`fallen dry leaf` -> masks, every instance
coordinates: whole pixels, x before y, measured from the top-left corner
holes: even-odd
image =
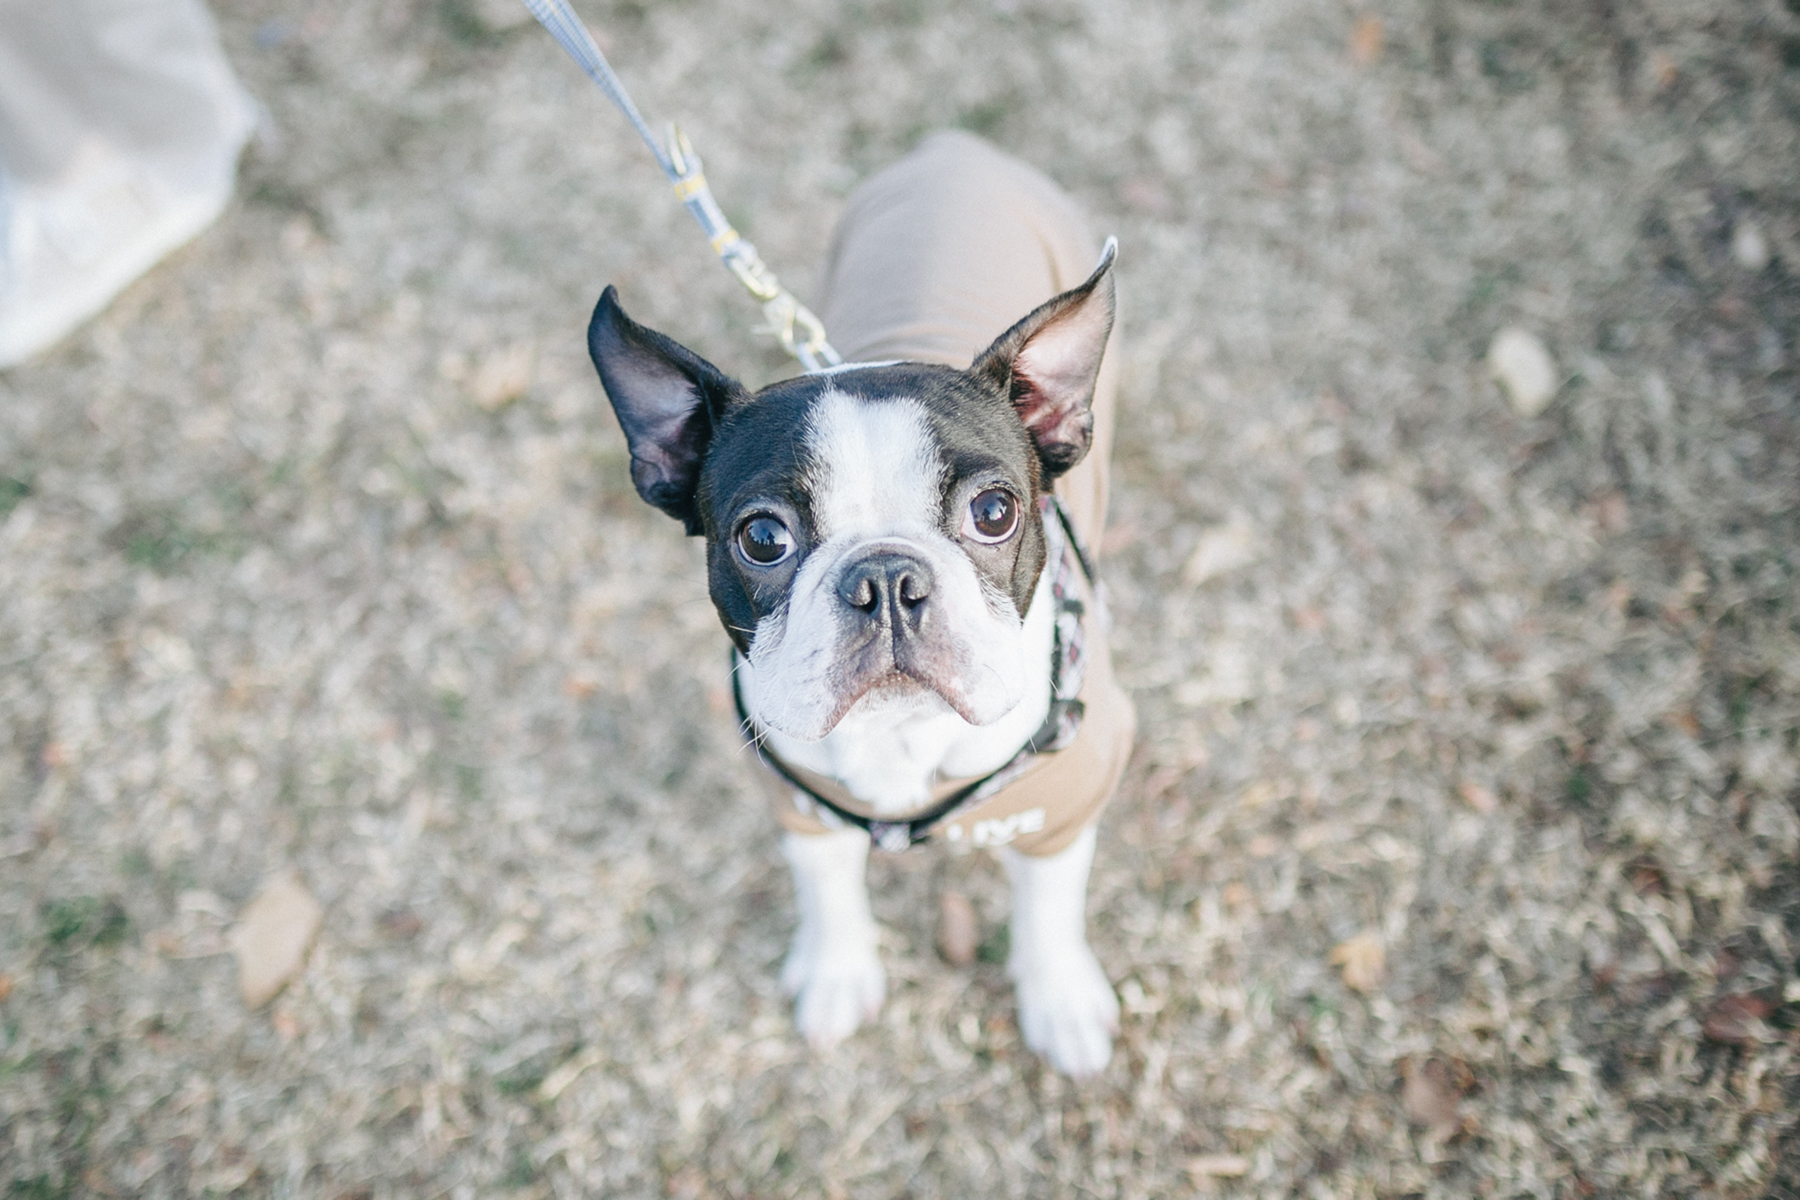
[[[1654,52],[1649,59],[1649,70],[1657,90],[1662,92],[1673,86],[1679,78],[1679,68],[1670,56],[1661,52]]]
[[[947,890],[941,895],[938,946],[943,958],[952,965],[963,966],[974,960],[979,944],[979,936],[977,916],[970,901],[959,892]]]
[[[1187,1170],[1190,1175],[1197,1178],[1235,1178],[1247,1174],[1250,1168],[1250,1162],[1242,1156],[1225,1154],[1200,1156],[1190,1159],[1186,1165]]]
[[[1479,814],[1490,815],[1499,809],[1498,799],[1492,790],[1478,783],[1471,781],[1463,781],[1458,788],[1458,793],[1465,802]]]
[[[1753,1044],[1761,1040],[1761,1023],[1774,1011],[1771,1002],[1761,997],[1748,994],[1725,995],[1714,1001],[1708,1012],[1703,1025],[1703,1035],[1709,1040],[1724,1044],[1741,1046]]]
[[[304,964],[306,952],[322,921],[322,908],[293,872],[285,872],[271,879],[243,910],[229,940],[238,958],[240,991],[245,1005],[253,1011],[268,1003],[299,973]]]
[[[1607,533],[1619,533],[1627,531],[1630,526],[1630,514],[1629,503],[1623,494],[1615,490],[1607,492],[1599,498],[1595,505],[1595,515],[1601,528]]]
[[[1422,1061],[1410,1057],[1401,1060],[1402,1102],[1410,1122],[1441,1137],[1461,1129],[1460,1101],[1473,1084],[1473,1073],[1460,1061],[1429,1058]]]
[[[401,940],[410,940],[422,930],[424,922],[420,916],[410,908],[403,906],[395,906],[384,911],[377,917],[376,924],[380,932],[389,937]]]
[[[1359,993],[1370,994],[1377,990],[1385,978],[1385,951],[1379,938],[1375,933],[1366,932],[1357,935],[1336,946],[1330,953],[1329,963],[1341,967],[1344,984]]]
[[[82,1175],[82,1184],[96,1194],[109,1197],[122,1195],[108,1178],[101,1167],[89,1167]]]
[[[0,972],[0,1002],[5,1001],[10,995],[13,989],[13,981],[11,975],[6,973]]]
[[[1355,23],[1350,40],[1350,54],[1356,65],[1364,67],[1371,65],[1380,57],[1384,47],[1385,38],[1384,27],[1379,18],[1366,14]]]
[[[479,406],[489,411],[495,411],[522,397],[530,387],[535,360],[535,346],[527,341],[488,353],[477,367],[469,384],[469,393]]]
[[[1696,714],[1690,708],[1664,714],[1662,721],[1665,726],[1694,738],[1700,737],[1702,731],[1702,727]]]
[[[1259,808],[1273,800],[1281,798],[1283,791],[1282,786],[1274,781],[1266,779],[1261,779],[1249,784],[1239,796],[1238,803],[1246,809]]]
[[[1147,800],[1160,800],[1166,796],[1168,792],[1186,776],[1187,770],[1177,766],[1164,766],[1157,769],[1146,778],[1142,793]]]
[[[1130,522],[1120,522],[1108,526],[1102,536],[1100,544],[1100,552],[1103,557],[1109,556],[1126,548],[1138,540],[1142,533],[1140,526]]]
[[[707,1177],[697,1170],[690,1168],[685,1168],[671,1177],[664,1186],[664,1194],[672,1200],[698,1200],[712,1194]]]
[[[586,1071],[606,1061],[606,1051],[602,1048],[591,1048],[567,1060],[546,1076],[539,1085],[537,1092],[539,1098],[547,1102],[553,1101]]]
[[[1173,201],[1166,187],[1155,179],[1145,176],[1135,176],[1122,181],[1118,190],[1120,198],[1128,207],[1160,216],[1167,216],[1173,209]]]
[[[1659,895],[1668,893],[1667,875],[1654,861],[1646,858],[1641,858],[1627,866],[1627,876],[1634,891],[1639,895],[1655,894]]]
[[[1258,545],[1255,532],[1247,522],[1235,519],[1229,523],[1209,529],[1201,535],[1183,570],[1183,580],[1192,585],[1197,585],[1250,564],[1258,558]]]

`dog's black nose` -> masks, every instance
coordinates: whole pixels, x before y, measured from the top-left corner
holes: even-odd
[[[884,551],[871,554],[850,564],[839,577],[838,594],[845,604],[874,623],[890,625],[898,631],[917,630],[934,585],[934,578],[930,567],[920,559],[898,552]]]

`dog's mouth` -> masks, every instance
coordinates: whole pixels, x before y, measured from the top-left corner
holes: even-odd
[[[931,675],[891,669],[885,672],[858,680],[854,685],[841,690],[835,689],[836,702],[829,712],[822,736],[829,733],[855,708],[898,712],[926,708],[947,708],[972,725],[986,724],[995,717],[984,717],[970,702],[965,689]]]
[[[885,639],[875,639],[846,655],[829,677],[828,688],[834,699],[819,736],[828,735],[854,708],[903,709],[942,705],[973,726],[982,726],[999,720],[1013,705],[979,704],[965,680],[974,666],[969,655],[942,644],[923,644],[907,639],[894,644]]]
[[[1017,704],[1017,696],[980,698],[957,671],[938,665],[916,664],[904,669],[891,660],[878,664],[840,662],[818,694],[829,699],[824,707],[803,714],[757,706],[757,718],[771,729],[806,742],[822,741],[852,714],[900,721],[913,716],[953,713],[972,726],[986,726],[1002,718]]]

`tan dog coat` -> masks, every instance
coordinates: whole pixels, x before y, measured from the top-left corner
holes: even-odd
[[[835,231],[819,311],[834,344],[848,362],[918,361],[965,368],[1001,334],[1043,302],[1084,282],[1096,264],[1099,250],[1071,199],[1043,175],[969,134],[944,131],[858,187]],[[1062,750],[1036,756],[999,792],[951,812],[931,827],[932,834],[963,845],[1010,845],[1029,855],[1050,855],[1066,847],[1108,801],[1123,773],[1135,732],[1135,710],[1113,676],[1105,612],[1092,594],[1084,594],[1086,666],[1079,695],[1086,709],[1074,741]],[[1095,392],[1093,440],[1088,454],[1054,486],[1081,543],[1093,553],[1104,525],[1117,370],[1116,349],[1109,346]],[[822,834],[842,821],[772,773],[775,815],[786,829],[801,834]],[[802,782],[853,813],[875,815],[832,781],[794,770]],[[933,797],[944,798],[975,779],[939,780]]]

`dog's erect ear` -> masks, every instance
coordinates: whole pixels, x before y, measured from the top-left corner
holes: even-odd
[[[1111,269],[1116,256],[1116,239],[1108,238],[1095,271],[1083,284],[1046,302],[1005,333],[975,360],[970,372],[986,376],[1007,389],[1018,414],[1035,443],[1048,480],[1056,478],[1080,461],[1090,446],[1093,424],[1091,405],[1101,361],[1114,320],[1114,286]]]
[[[704,531],[694,499],[700,471],[716,422],[730,405],[744,394],[741,385],[667,336],[633,322],[618,305],[615,287],[608,286],[600,297],[588,329],[588,349],[629,445],[632,480],[642,499],[683,522],[690,536]]]

